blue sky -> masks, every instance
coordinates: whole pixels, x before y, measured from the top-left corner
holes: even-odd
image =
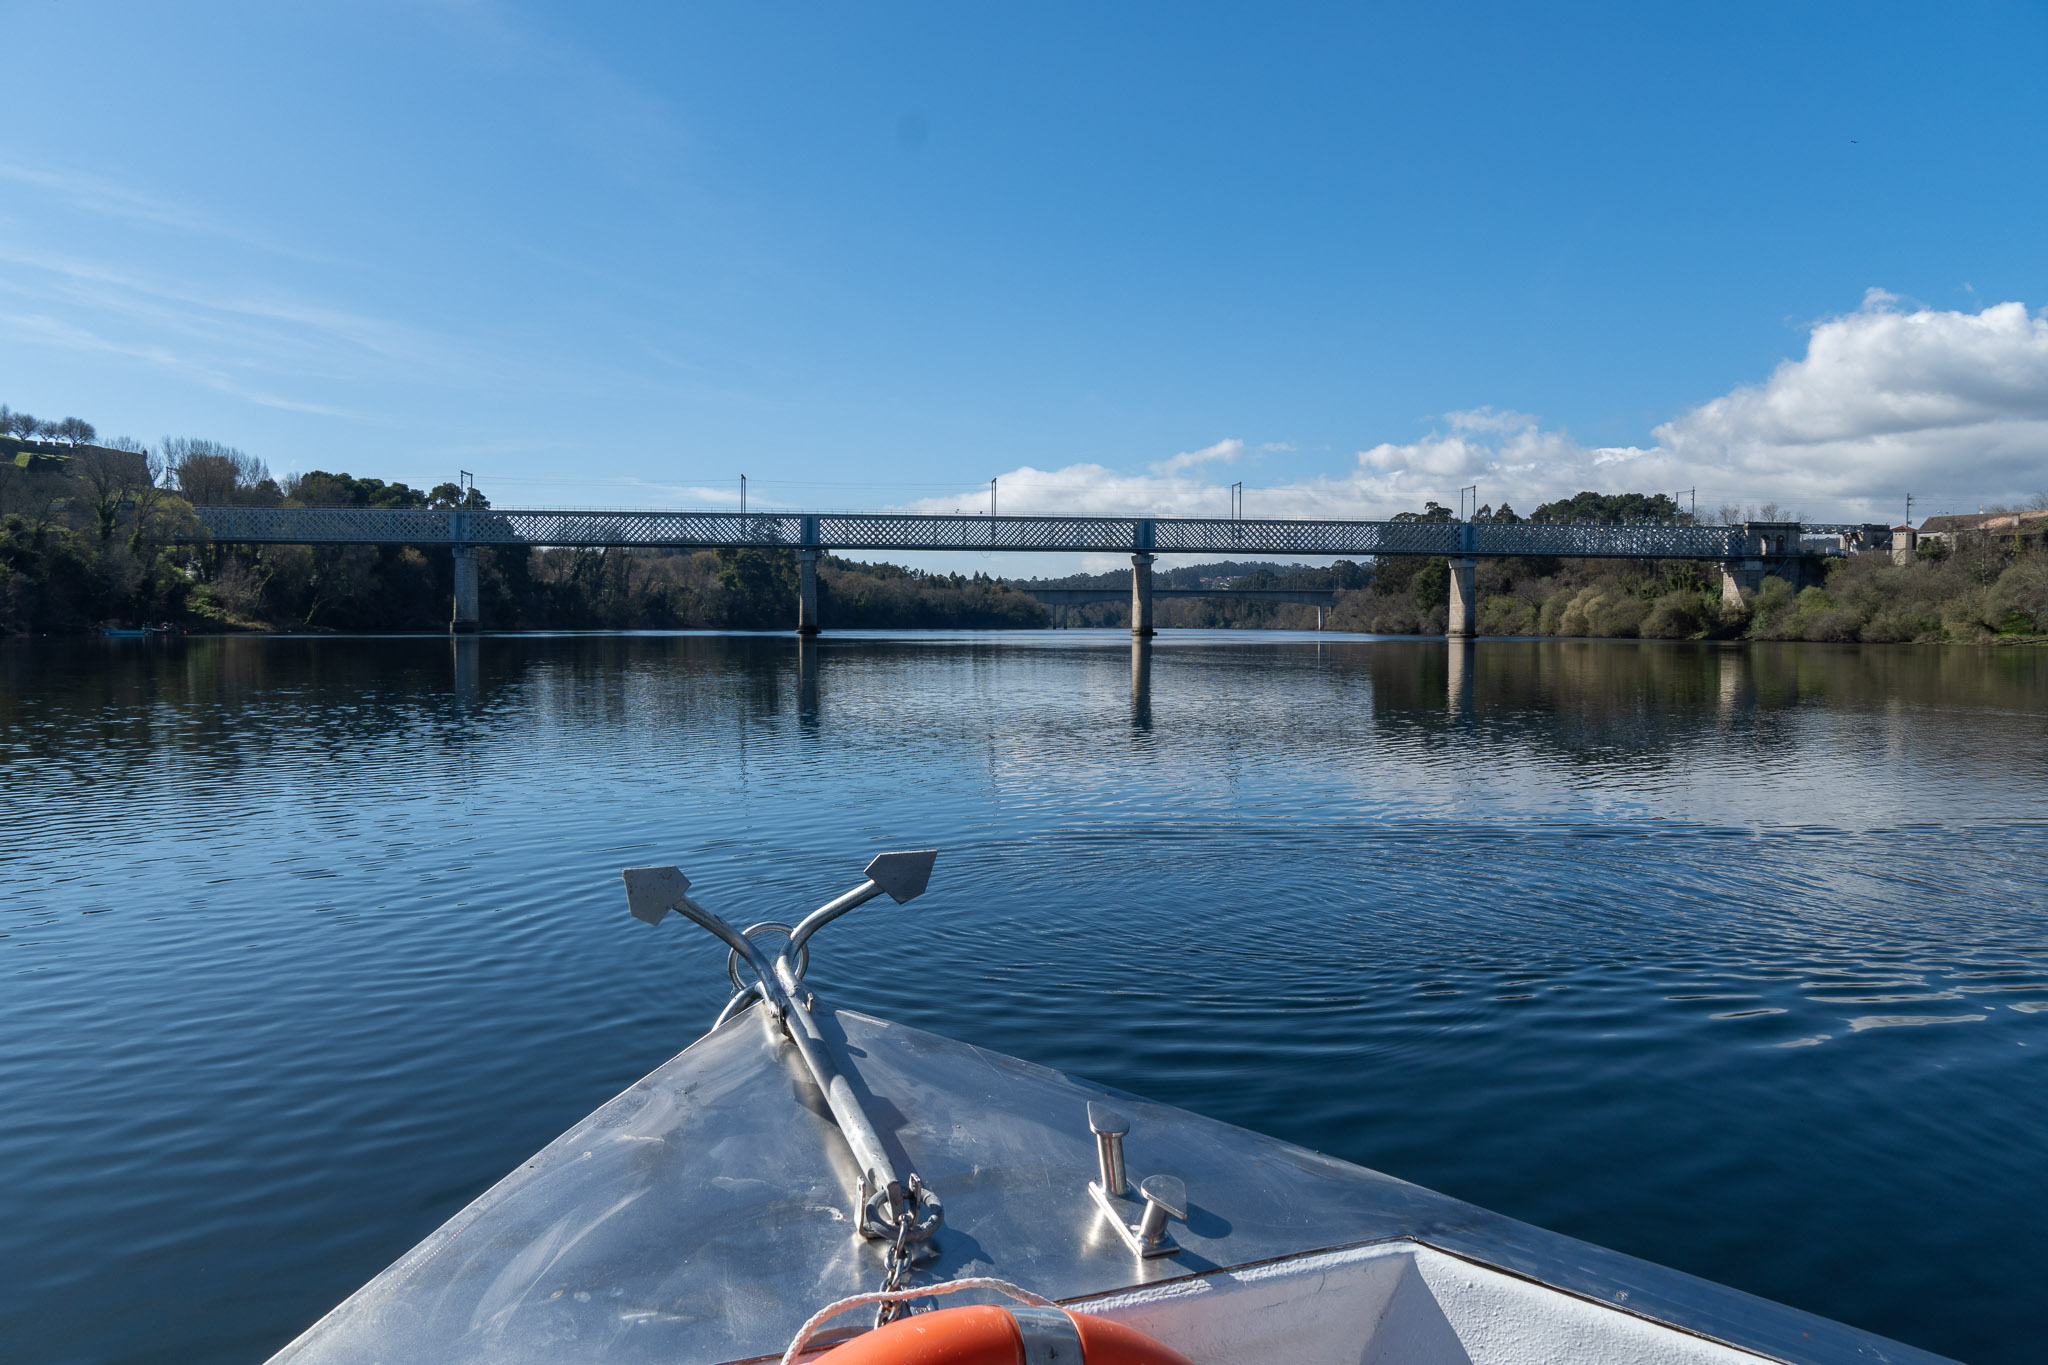
[[[728,6],[0,4],[8,71],[0,169],[0,402],[142,438],[204,436],[241,446],[281,471],[327,468],[431,484],[469,468],[500,505],[719,505],[745,472],[760,505],[979,507],[999,474],[1005,510],[1221,512],[1240,478],[1253,515],[1381,515],[1473,484],[1518,504],[1584,487],[1697,488],[1701,507],[1774,501],[1817,518],[1960,508],[2048,489],[2048,185],[2042,174],[2048,18],[2040,6],[1060,6]]]

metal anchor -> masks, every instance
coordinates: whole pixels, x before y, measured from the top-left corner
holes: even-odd
[[[835,1122],[861,1172],[855,1221],[864,1235],[875,1239],[922,1241],[934,1234],[944,1217],[940,1199],[912,1173],[907,1179],[898,1173],[845,1076],[852,1066],[842,1060],[811,1014],[811,997],[799,988],[808,939],[825,924],[884,893],[901,905],[926,891],[937,850],[882,853],[867,865],[863,884],[810,913],[790,932],[784,949],[771,961],[748,935],[777,926],[757,925],[745,933],[688,896],[689,880],[674,866],[631,868],[622,873],[632,915],[656,925],[673,909],[723,941],[757,979],[738,993],[718,1018],[721,1024],[754,998],[764,1001],[785,1032],[826,1101]]]

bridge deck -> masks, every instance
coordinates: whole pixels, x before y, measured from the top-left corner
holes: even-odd
[[[554,547],[813,548],[848,551],[1111,552],[1338,556],[1433,555],[1603,557],[1724,560],[1769,553],[1770,541],[1750,528],[1653,524],[1616,526],[1395,521],[1330,521],[1178,518],[616,511],[203,507],[195,508],[200,530],[193,540],[240,543],[371,543],[427,545],[521,545]],[[1875,532],[1877,527],[1807,525],[1806,533]],[[1795,552],[1800,527],[1789,525]]]
[[[1156,586],[1150,591],[1155,599],[1226,599],[1254,602],[1299,604],[1326,607],[1335,607],[1340,590],[1333,588],[1259,588],[1211,587],[1179,588]],[[1078,605],[1109,602],[1129,603],[1131,596],[1131,587],[1040,587],[1027,584],[1012,584],[1016,589],[1031,596],[1044,605]]]

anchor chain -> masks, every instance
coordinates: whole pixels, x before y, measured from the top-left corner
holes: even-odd
[[[913,1216],[907,1209],[898,1221],[895,1235],[885,1254],[885,1271],[879,1292],[894,1295],[902,1289],[902,1283],[911,1267],[910,1237],[914,1221]],[[874,1326],[877,1330],[909,1312],[906,1300],[887,1299],[877,1305]]]
[[[943,1207],[937,1195],[912,1172],[905,1186],[893,1186],[864,1200],[864,1233],[871,1237],[886,1238],[885,1271],[881,1293],[896,1293],[913,1268],[920,1249],[927,1247],[943,1222]],[[877,1312],[876,1327],[909,1313],[903,1301],[883,1301]]]

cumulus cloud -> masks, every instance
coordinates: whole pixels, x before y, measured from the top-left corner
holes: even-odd
[[[1485,407],[1443,414],[1426,436],[1359,449],[1347,470],[1245,491],[1245,513],[1257,517],[1372,518],[1418,508],[1429,499],[1455,505],[1459,488],[1477,483],[1487,503],[1511,502],[1521,510],[1586,489],[1656,493],[1698,488],[1700,506],[1778,502],[1813,518],[1884,519],[1897,516],[1907,492],[1924,508],[2019,500],[2048,487],[2048,318],[2012,301],[1970,312],[1904,307],[1897,297],[1872,289],[1857,310],[1813,324],[1804,357],[1783,361],[1764,382],[1739,387],[1658,425],[1648,446],[1589,446],[1531,414]],[[1097,464],[1018,469],[1001,475],[1005,512],[1182,516],[1227,515],[1227,486],[1201,476],[1202,468],[1292,446],[1231,438],[1151,464],[1146,474],[1126,474]],[[970,497],[927,499],[917,510],[950,510]]]
[[[1214,462],[1233,464],[1244,454],[1245,444],[1241,439],[1227,438],[1199,450],[1179,453],[1166,460],[1153,463],[1150,468],[1154,474],[1170,476],[1183,470]]]
[[[1765,383],[1741,387],[1655,429],[1660,449],[1683,464],[1713,468],[1735,483],[1768,486],[1781,499],[1856,503],[1909,491],[1982,498],[2020,495],[2048,483],[2048,320],[2014,301],[1971,312],[1901,308],[1894,296],[1872,289],[1859,310],[1815,326],[1804,359],[1783,361]]]

